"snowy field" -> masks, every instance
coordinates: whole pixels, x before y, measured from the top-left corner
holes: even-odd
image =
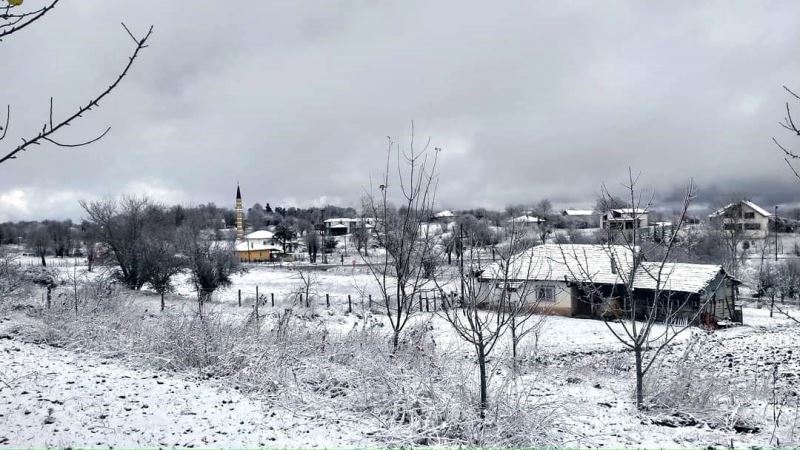
[[[334,362],[351,357],[346,343],[375,331],[380,342],[388,342],[388,319],[380,313],[377,286],[365,267],[341,267],[315,273],[312,307],[299,306],[296,296],[303,284],[293,268],[252,265],[247,272],[236,276],[233,285],[214,294],[207,314],[229,324],[244,324],[252,317],[255,286],[264,297],[261,309],[263,337],[275,332],[291,307],[294,315],[290,332],[330,343],[330,356],[316,349],[301,357],[286,370],[260,369],[274,379],[254,374],[218,375],[186,369],[165,359],[156,341],[142,350],[142,340],[170,330],[164,319],[183,327],[196,311],[196,297],[187,276],[178,277],[175,292],[167,297],[167,312],[159,313],[159,297],[151,292],[125,293],[125,318],[88,317],[77,320],[65,314],[64,325],[57,316],[39,313],[41,292],[32,293],[33,306],[0,310],[0,354],[2,358],[0,397],[0,446],[17,447],[68,446],[121,447],[364,447],[408,444],[450,446],[460,441],[419,441],[408,423],[386,423],[382,411],[371,408],[396,394],[379,390],[367,397],[360,377],[376,375]],[[791,425],[798,417],[796,384],[800,379],[800,367],[794,355],[800,353],[800,325],[780,315],[770,318],[767,308],[744,307],[745,325],[715,332],[696,330],[684,333],[665,353],[653,390],[690,390],[680,402],[700,398],[716,406],[710,410],[691,403],[688,415],[637,411],[633,401],[632,357],[601,321],[551,316],[542,318],[542,329],[523,346],[524,362],[518,377],[512,377],[508,366],[509,342],[505,337],[491,358],[492,396],[519,398],[535,422],[521,422],[547,439],[535,442],[564,447],[735,447],[798,444]],[[422,330],[424,339],[415,344],[433,359],[430,385],[457,389],[437,402],[455,401],[460,390],[473,403],[476,375],[473,351],[457,337],[447,322],[436,312],[417,313],[407,328],[412,335]],[[89,274],[80,262],[55,262],[49,265],[65,277],[96,278],[103,273],[102,267]],[[374,362],[406,376],[420,371],[412,360],[404,373],[381,348]],[[415,387],[411,378],[409,401],[422,401],[427,382]],[[370,365],[370,350],[361,350],[354,354]],[[783,395],[778,423],[774,419],[777,395]],[[68,297],[68,285],[57,289],[56,299]],[[370,293],[377,300],[371,312],[365,302]],[[247,351],[253,344],[234,344],[235,351]],[[353,300],[353,313],[347,312],[347,294]],[[404,439],[386,437],[387,429]],[[238,305],[238,290],[242,290],[243,306]],[[276,306],[271,307],[269,294],[275,294]],[[116,333],[129,336],[116,343]],[[331,306],[325,306],[325,294],[329,294]],[[449,414],[464,407],[453,405]],[[268,389],[253,384],[276,385]]]

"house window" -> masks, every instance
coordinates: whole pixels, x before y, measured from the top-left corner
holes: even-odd
[[[747,219],[754,219],[755,217],[755,213],[753,212],[745,212],[744,214],[744,218]]]
[[[761,224],[759,223],[745,223],[744,226],[746,230],[760,230],[761,228]]]
[[[555,286],[538,286],[536,292],[536,297],[537,301],[551,302],[555,302]]]

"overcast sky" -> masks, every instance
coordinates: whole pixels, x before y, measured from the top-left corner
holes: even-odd
[[[232,205],[238,179],[246,203],[312,205],[331,203],[355,206],[371,174],[379,174],[389,136],[406,143],[412,119],[419,137],[429,137],[441,149],[439,199],[441,208],[497,207],[549,198],[558,206],[592,206],[602,181],[616,187],[631,166],[664,202],[674,198],[677,186],[694,176],[704,197],[736,191],[769,205],[794,202],[800,187],[770,140],[773,135],[800,146],[776,124],[784,115],[783,83],[800,90],[800,12],[799,2],[507,2],[500,6],[487,2],[148,1],[65,0],[39,23],[0,43],[3,79],[0,100],[12,106],[11,128],[0,152],[39,130],[47,115],[49,97],[54,96],[56,117],[70,113],[109,83],[124,64],[133,44],[120,25],[122,20],[137,34],[155,25],[151,44],[112,97],[61,136],[64,142],[89,137],[111,125],[111,133],[97,144],[74,150],[41,145],[0,167],[0,220],[81,216],[76,200],[145,192],[166,203]],[[29,7],[44,2],[24,0]]]

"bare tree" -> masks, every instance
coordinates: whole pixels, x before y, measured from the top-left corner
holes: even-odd
[[[148,237],[156,235],[166,226],[162,212],[162,208],[147,197],[124,196],[119,201],[111,199],[89,202],[81,200],[80,204],[88,215],[88,220],[97,227],[102,242],[108,246],[119,268],[118,278],[131,289],[140,289],[149,279],[151,265],[147,258],[157,252],[150,247],[158,246],[163,243]]]
[[[523,280],[529,279],[530,259],[525,265],[526,255],[518,245],[517,239],[521,234],[512,232],[509,236],[509,245],[497,261],[483,260],[482,253],[473,246],[465,251],[455,280],[441,274],[436,278],[437,287],[443,292],[456,281],[460,287],[461,293],[459,305],[443,306],[439,314],[449,323],[460,338],[471,346],[476,356],[479,374],[479,417],[484,420],[489,403],[489,381],[488,360],[510,325],[524,309],[534,310],[537,305],[528,303],[529,284]],[[471,241],[474,237],[467,237]]]
[[[319,279],[315,270],[311,269],[306,270],[299,266],[295,271],[295,278],[298,282],[298,287],[296,290],[296,295],[301,306],[304,298],[306,307],[310,307],[311,303],[311,297],[317,295],[316,287],[319,285]]]
[[[644,379],[661,353],[674,339],[698,320],[704,308],[704,303],[696,308],[687,308],[691,296],[674,295],[667,286],[672,267],[668,261],[678,233],[685,222],[688,209],[695,195],[694,184],[690,181],[684,194],[682,206],[671,233],[665,237],[660,260],[647,263],[641,262],[642,241],[639,229],[635,227],[617,236],[622,244],[605,246],[614,271],[618,274],[619,281],[609,286],[601,283],[580,254],[572,254],[564,249],[563,256],[565,265],[573,272],[572,277],[579,282],[587,297],[601,299],[606,306],[606,312],[603,317],[608,329],[623,345],[634,353],[635,363],[635,392],[637,409],[644,406]],[[629,171],[628,182],[623,185],[626,193],[624,199],[615,197],[603,186],[600,203],[620,205],[631,209],[634,223],[640,211],[648,210],[652,203],[653,195],[645,196],[637,189],[638,178]],[[706,295],[706,302],[721,288],[721,284]],[[663,324],[663,332],[654,332],[655,323]],[[692,317],[685,316],[687,310],[691,311]],[[641,285],[647,285],[648,289],[641,289]]]
[[[34,233],[32,243],[34,255],[40,258],[42,267],[46,267],[46,256],[52,243],[50,235],[44,226],[40,226]]]
[[[183,270],[186,264],[184,260],[179,254],[174,241],[161,241],[161,245],[150,245],[146,247],[151,250],[147,259],[150,263],[148,283],[160,296],[160,310],[164,312],[165,306],[165,295],[173,290],[172,279]]]
[[[800,175],[792,162],[800,159],[800,154],[797,150],[792,150],[780,143],[780,141],[773,136],[772,140],[779,148],[783,152],[785,161],[795,176],[800,180]],[[785,105],[786,114],[782,122],[778,123],[786,130],[787,130],[796,137],[800,137],[800,130],[797,125],[796,125],[792,116],[790,103],[787,101]],[[783,89],[796,101],[800,101],[800,95],[790,90],[787,86],[783,86]]]
[[[321,240],[319,234],[312,228],[307,229],[303,237],[309,257],[309,262],[316,263],[317,256],[320,250],[321,244]]]
[[[119,84],[126,76],[139,55],[140,51],[147,47],[146,43],[150,37],[153,29],[152,25],[142,38],[138,38],[122,23],[125,31],[135,43],[135,48],[123,69],[112,83],[73,113],[59,118],[55,114],[53,97],[50,98],[49,115],[47,119],[43,121],[38,131],[31,131],[19,136],[21,143],[4,152],[0,153],[0,164],[4,163],[16,158],[19,154],[35,146],[47,143],[61,147],[72,148],[84,146],[95,142],[101,139],[110,131],[110,127],[95,137],[76,143],[67,143],[57,140],[58,132],[69,126],[98,106]],[[7,1],[7,6],[0,8],[0,42],[31,25],[41,19],[57,5],[59,0],[54,0],[42,7],[33,9],[25,9],[20,1]],[[9,129],[11,114],[11,105],[7,105],[5,119],[0,121],[0,141],[7,137]]]
[[[190,218],[178,231],[178,243],[181,253],[186,259],[186,264],[191,274],[191,278],[198,295],[198,311],[202,319],[204,305],[218,288],[230,285],[232,281],[232,276],[242,270],[237,259],[234,254],[232,242],[224,241],[215,241],[209,230],[202,229],[199,222],[196,218]]]
[[[436,165],[440,148],[430,147],[430,138],[420,149],[415,142],[413,122],[409,147],[404,150],[389,137],[385,170],[377,186],[371,185],[366,196],[367,213],[375,222],[375,240],[385,250],[383,259],[361,257],[379,286],[386,314],[392,328],[392,346],[396,351],[400,342],[400,335],[415,310],[412,306],[413,300],[430,281],[425,276],[423,261],[433,252],[434,240],[421,230],[421,226],[432,214],[436,191]],[[393,199],[399,203],[396,208],[392,203]]]
[[[366,220],[362,217],[360,221],[353,232],[353,238],[354,244],[359,255],[361,254],[361,250],[364,249],[364,256],[368,256],[368,251],[370,235],[370,232],[367,226]]]

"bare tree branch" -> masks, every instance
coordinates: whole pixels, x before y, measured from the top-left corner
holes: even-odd
[[[123,70],[117,77],[114,82],[93,99],[83,106],[79,108],[77,112],[67,117],[54,125],[52,119],[52,98],[51,101],[51,107],[50,126],[45,125],[42,129],[35,137],[28,139],[22,139],[23,143],[16,147],[0,159],[0,164],[16,158],[17,154],[26,150],[33,145],[40,145],[41,141],[50,142],[61,147],[78,147],[90,144],[102,138],[109,131],[108,129],[98,137],[78,144],[63,144],[53,140],[53,135],[63,128],[70,125],[73,121],[81,117],[86,113],[98,106],[100,101],[113,91],[127,74],[142,49],[147,48],[146,43],[153,31],[152,25],[142,39],[133,39],[136,43],[136,47]]]

